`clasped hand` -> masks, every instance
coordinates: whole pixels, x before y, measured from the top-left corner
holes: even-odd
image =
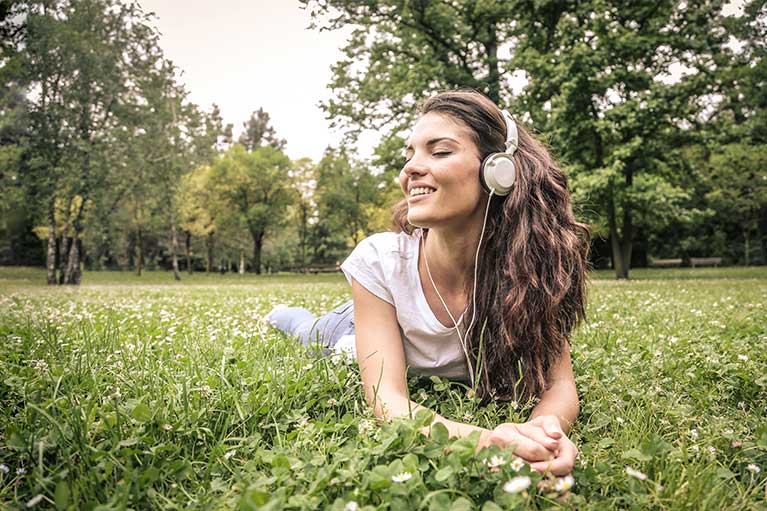
[[[549,472],[558,476],[563,476],[572,472],[578,450],[574,443],[568,439],[562,430],[558,419],[552,415],[543,415],[524,423],[503,423],[490,430],[483,432],[480,441],[480,448],[494,444],[504,448],[510,445],[516,445],[514,453],[530,465],[532,469],[541,472]]]

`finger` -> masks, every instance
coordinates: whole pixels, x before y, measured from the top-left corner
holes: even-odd
[[[573,444],[569,443],[566,447],[564,447],[558,456],[552,460],[532,463],[530,465],[532,469],[541,473],[549,472],[557,476],[563,476],[572,472],[577,454],[577,450]]]
[[[559,448],[559,444],[558,440],[553,438],[546,434],[542,427],[533,425],[528,423],[525,423],[518,425],[517,430],[525,436],[537,442],[552,452]]]
[[[507,447],[513,443],[515,446],[514,454],[522,458],[528,463],[533,462],[541,461],[553,458],[553,453],[537,442],[523,435],[519,434],[514,436],[504,435],[497,435],[490,441],[502,447]]]
[[[555,439],[559,439],[565,436],[558,418],[553,415],[542,415],[528,422],[540,426],[548,436]]]

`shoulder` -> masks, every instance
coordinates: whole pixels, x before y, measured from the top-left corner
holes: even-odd
[[[372,234],[360,242],[355,250],[360,249],[366,251],[373,251],[382,257],[394,255],[404,258],[409,258],[414,252],[417,247],[418,239],[417,234],[410,235],[404,232],[393,232],[389,231]]]

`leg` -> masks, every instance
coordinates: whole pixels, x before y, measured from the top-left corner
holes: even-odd
[[[279,330],[287,334],[298,336],[302,344],[307,346],[311,343],[319,342],[325,347],[333,347],[339,338],[345,335],[353,334],[354,330],[353,321],[353,301],[349,301],[334,309],[319,318],[303,307],[292,307],[276,308],[266,316],[267,321]]]

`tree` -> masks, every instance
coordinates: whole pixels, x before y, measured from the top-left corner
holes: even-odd
[[[61,233],[59,266],[62,282],[76,284],[80,281],[81,236],[84,228],[83,217],[96,188],[101,184],[108,169],[106,147],[110,134],[120,126],[120,107],[130,101],[130,85],[137,77],[141,59],[157,47],[157,33],[145,24],[146,18],[136,4],[129,5],[110,0],[73,0],[65,3],[34,1],[22,3],[19,14],[7,22],[16,25],[21,35],[11,57],[11,68],[19,71],[19,79],[36,94],[28,96],[30,117],[30,160],[25,182],[35,184],[37,197],[46,203],[48,232],[48,284],[56,283],[56,202],[61,198],[71,206],[62,210],[68,215]]]
[[[712,154],[706,178],[711,190],[705,196],[725,222],[735,225],[742,235],[744,246],[744,265],[750,265],[751,239],[756,232],[760,235],[763,261],[767,254],[767,231],[765,227],[767,216],[767,145],[754,146],[741,144],[732,144],[720,148]]]
[[[270,115],[261,108],[253,112],[248,120],[243,123],[244,130],[239,139],[239,143],[243,145],[249,153],[264,145],[268,145],[283,152],[287,141],[277,138],[274,128],[269,125]]]
[[[293,199],[289,174],[291,162],[281,151],[269,146],[260,147],[249,153],[242,145],[236,144],[213,164],[213,178],[220,197],[227,207],[247,229],[251,237],[253,245],[253,269],[257,274],[261,274],[261,252],[266,234],[284,222],[288,207]]]
[[[345,127],[353,137],[364,129],[380,130],[384,127],[397,131],[411,124],[415,114],[417,101],[439,90],[468,87],[482,91],[499,104],[510,95],[509,83],[505,76],[505,61],[499,49],[509,42],[509,34],[520,6],[513,2],[493,2],[459,1],[447,2],[386,0],[367,2],[300,0],[304,7],[309,9],[315,24],[330,30],[351,26],[355,28],[343,49],[344,59],[332,66],[333,75],[329,86],[336,96],[322,105],[333,125]]]
[[[317,206],[314,195],[317,182],[317,176],[316,167],[309,158],[303,158],[293,162],[291,174],[296,197],[292,206],[292,216],[295,220],[298,239],[298,256],[299,264],[304,268],[307,264],[307,251],[311,225],[317,221]]]

